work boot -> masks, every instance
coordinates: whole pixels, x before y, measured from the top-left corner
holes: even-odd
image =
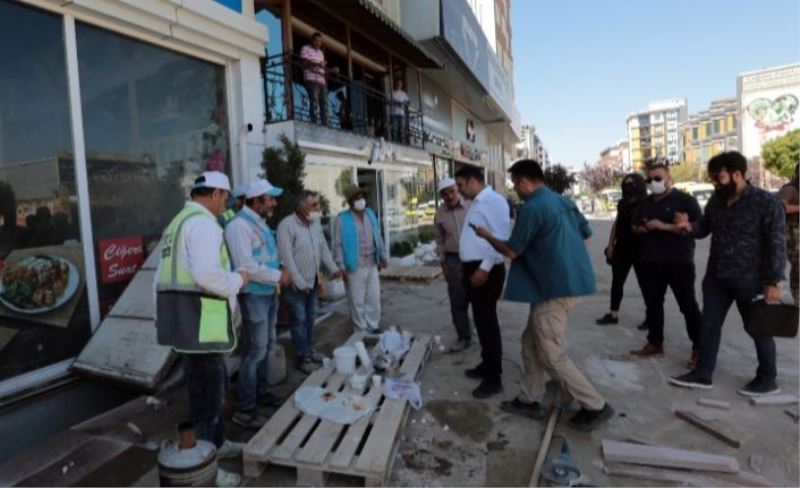
[[[669,382],[671,385],[689,388],[700,389],[713,389],[713,384],[711,378],[706,378],[698,374],[694,371],[678,376],[670,378]]]
[[[612,418],[614,414],[614,409],[606,402],[602,409],[598,410],[590,410],[582,408],[572,417],[566,422],[572,427],[581,431],[590,431],[597,427],[601,423],[606,421]]]
[[[614,325],[618,324],[618,317],[616,317],[610,313],[607,313],[602,317],[596,320],[596,324],[599,325]]]
[[[535,419],[543,419],[547,414],[539,402],[528,403],[523,401],[518,398],[515,398],[511,401],[505,401],[500,403],[500,410],[510,413],[521,415]]]
[[[483,379],[486,375],[485,370],[483,364],[481,364],[473,368],[465,370],[465,376],[472,379]]]
[[[636,350],[631,350],[629,354],[640,357],[647,357],[659,355],[663,355],[663,347],[647,343],[643,348]]]
[[[459,339],[449,347],[449,353],[456,353],[461,352],[467,349],[471,346],[471,342],[469,340]]]
[[[258,396],[257,400],[260,405],[268,407],[280,407],[284,403],[286,399],[272,393],[268,391]]]
[[[247,429],[259,429],[265,425],[269,418],[264,417],[254,410],[255,411],[247,412],[238,411],[233,414],[231,421],[236,424]]]
[[[483,379],[479,385],[472,393],[473,397],[480,399],[488,398],[497,394],[501,393],[503,390],[502,383],[500,379]]]
[[[750,397],[757,397],[770,395],[779,393],[781,391],[774,380],[765,380],[757,377],[737,391],[738,394]]]
[[[295,364],[295,368],[300,371],[306,374],[310,374],[320,368],[319,364],[315,363],[311,357],[303,358]]]
[[[218,468],[215,483],[216,486],[222,488],[233,487],[237,487],[241,485],[242,480],[240,475]]]
[[[217,449],[217,459],[224,459],[235,458],[241,456],[244,447],[244,443],[235,442],[225,439],[223,445]]]

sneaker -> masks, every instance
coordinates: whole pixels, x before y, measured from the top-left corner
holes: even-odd
[[[700,376],[694,371],[678,376],[669,379],[669,383],[676,386],[699,389],[713,389],[713,384],[711,379]]]
[[[484,379],[474,391],[473,389],[472,395],[474,398],[481,399],[488,398],[497,394],[501,393],[503,391],[502,382],[498,379]]]
[[[637,350],[631,350],[630,353],[632,355],[642,357],[647,357],[660,355],[664,354],[662,346],[658,346],[648,343],[642,348]]]
[[[636,327],[638,328],[636,329],[641,330],[648,330],[649,328],[648,324],[645,322],[644,322]]]
[[[472,379],[483,379],[486,375],[482,364],[474,368],[469,369],[465,370],[465,376]]]
[[[311,357],[306,357],[299,361],[295,364],[295,368],[300,371],[306,374],[310,374],[320,368],[320,365],[314,362]]]
[[[757,397],[776,394],[781,391],[774,380],[764,380],[757,377],[737,391],[738,394],[749,397]]]
[[[224,488],[229,487],[237,487],[241,485],[242,480],[240,475],[217,468],[217,473],[216,477],[215,484],[218,487]]]
[[[269,419],[261,415],[257,411],[247,412],[237,411],[232,415],[231,421],[236,424],[247,429],[259,429],[265,425],[268,420]]]
[[[315,350],[312,350],[310,357],[310,358],[314,363],[319,364],[321,365],[325,356]]]
[[[566,422],[572,427],[581,431],[590,431],[594,429],[600,424],[612,418],[614,414],[614,410],[607,401],[601,410],[590,410],[582,408],[572,417]]]
[[[613,316],[611,313],[607,313],[602,317],[601,318],[596,320],[596,324],[599,325],[614,325],[618,324],[618,317]]]
[[[449,353],[456,353],[461,352],[467,349],[471,346],[471,341],[467,340],[460,339],[455,342],[449,347]]]
[[[217,459],[226,459],[235,458],[241,456],[245,443],[235,442],[225,439],[223,445],[217,449]]]
[[[274,394],[270,392],[266,392],[261,395],[259,395],[257,400],[259,404],[264,406],[271,407],[279,407],[285,402],[285,398]]]
[[[500,403],[500,410],[510,413],[526,416],[535,419],[543,419],[547,414],[539,402],[528,403],[523,401],[518,398],[515,398],[511,401],[504,401]]]

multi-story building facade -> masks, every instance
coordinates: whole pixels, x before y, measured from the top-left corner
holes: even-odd
[[[685,98],[650,102],[647,110],[630,114],[627,119],[628,135],[631,165],[633,170],[640,170],[647,159],[658,157],[666,158],[672,162],[682,161],[683,146],[682,142],[681,125],[687,120],[687,103]]]
[[[629,153],[628,140],[620,140],[614,145],[608,147],[600,152],[600,157],[597,163],[598,165],[612,170],[617,173],[628,172],[630,171]]]
[[[529,124],[522,126],[522,134],[521,141],[517,146],[517,158],[530,158],[535,160],[541,164],[544,169],[550,165],[550,160],[549,153],[543,144],[541,139],[536,131],[535,126]]]
[[[739,149],[738,138],[738,101],[734,98],[727,98],[711,102],[709,109],[691,115],[683,125],[684,162],[705,164],[710,158],[722,152]]]

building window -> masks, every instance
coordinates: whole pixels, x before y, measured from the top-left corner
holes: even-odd
[[[713,134],[718,134],[721,132],[720,121],[721,120],[714,120],[713,123]]]
[[[156,245],[164,228],[183,205],[195,177],[205,170],[229,171],[229,143],[225,84],[223,67],[79,22],[76,27],[79,70],[95,253],[100,269],[98,278],[101,312],[106,313],[119,296],[133,275],[131,266],[123,273],[106,271],[102,264],[110,258],[104,253],[111,244],[140,250],[144,256]]]
[[[692,130],[692,140],[696,142],[698,139],[698,127],[693,127]]]
[[[68,97],[63,26],[62,17],[4,0],[0,0],[0,219],[0,258],[4,271],[0,296],[0,381],[73,357],[82,349],[90,335],[89,310],[85,285],[86,273],[79,231],[78,202]],[[39,269],[39,273],[31,273],[34,266]]]

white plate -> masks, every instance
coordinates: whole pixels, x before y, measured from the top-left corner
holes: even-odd
[[[59,297],[58,297],[53,305],[49,306],[30,309],[22,309],[7,301],[0,295],[0,300],[2,304],[11,310],[23,314],[39,314],[54,310],[69,301],[76,292],[79,285],[79,273],[75,265],[66,259],[56,256],[47,256],[59,260],[67,264],[69,268],[69,275],[66,287]],[[5,289],[0,278],[0,294]],[[33,256],[20,261],[17,265],[23,264]]]

